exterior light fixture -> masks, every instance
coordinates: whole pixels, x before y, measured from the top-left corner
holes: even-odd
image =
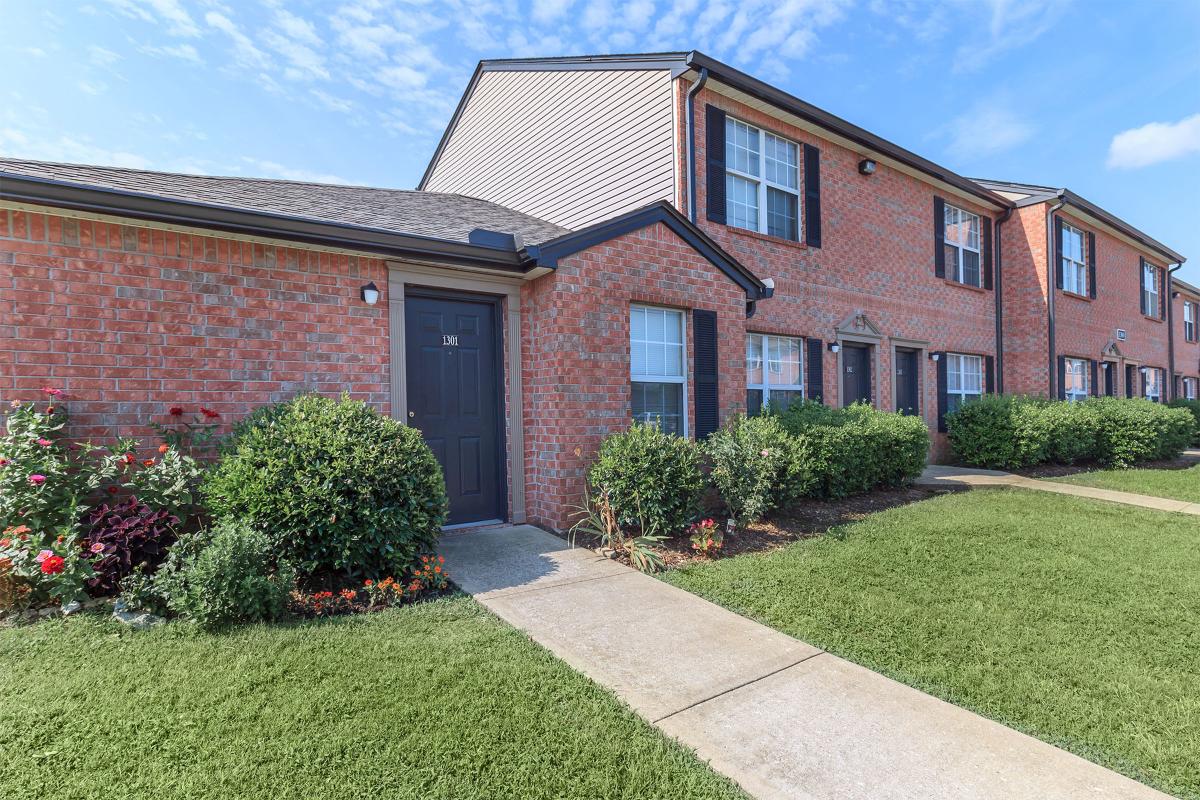
[[[374,305],[378,302],[380,294],[379,290],[374,282],[370,282],[360,288],[360,295],[362,300],[369,305]]]
[[[877,170],[877,162],[871,159],[862,159],[858,164],[858,171],[864,175],[871,175]]]
[[[930,360],[937,363],[940,359],[940,352],[931,352],[929,355]]]
[[[829,342],[827,346],[829,351],[836,354],[840,351],[841,347],[838,342]]]

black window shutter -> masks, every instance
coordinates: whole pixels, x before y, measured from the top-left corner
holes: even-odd
[[[1163,320],[1167,319],[1167,298],[1168,292],[1166,284],[1166,271],[1162,268],[1158,268],[1159,280],[1158,284],[1159,288],[1159,318]]]
[[[804,237],[807,245],[814,248],[820,248],[822,243],[820,172],[820,152],[818,148],[809,144],[803,144],[804,175]]]
[[[1145,398],[1147,395],[1147,374],[1139,371],[1140,375],[1140,392],[1139,396]]]
[[[823,340],[811,338],[806,340],[806,374],[805,378],[807,399],[823,402]]]
[[[945,234],[945,202],[942,198],[934,196],[934,206],[933,204],[934,222],[935,275],[944,279],[946,272],[944,238]]]
[[[1097,298],[1097,292],[1096,277],[1097,273],[1096,264],[1096,245],[1094,233],[1088,231],[1087,236],[1088,289],[1089,295],[1092,299]]]
[[[993,264],[992,241],[992,221],[990,217],[981,217],[981,246],[983,251],[982,256],[982,278],[983,288],[991,290],[993,286]]]
[[[941,352],[937,361],[937,428],[939,432],[946,432],[947,428],[946,421],[946,415],[948,411],[949,400],[948,391],[948,360],[946,352]]]
[[[726,125],[726,113],[721,109],[707,104],[706,109],[706,215],[708,220],[715,223],[726,224],[726,143],[725,139]]]
[[[1058,400],[1065,400],[1066,360],[1064,356],[1058,356],[1057,363],[1057,373],[1058,377],[1057,396]]]
[[[1101,394],[1099,383],[1099,372],[1098,363],[1094,360],[1090,360],[1090,371],[1091,393],[1092,396],[1100,396]]]
[[[696,430],[696,439],[705,439],[719,428],[718,355],[717,315],[715,311],[695,309],[693,313],[694,371]]]
[[[1054,222],[1056,277],[1056,287],[1060,290],[1064,288],[1063,248],[1063,224],[1062,219],[1056,216]]]
[[[984,357],[985,381],[985,392],[992,395],[995,391],[995,377],[994,373],[995,367],[995,360],[993,356],[989,355]]]
[[[1129,365],[1126,366],[1125,383],[1125,397],[1130,398],[1134,397],[1135,377],[1135,373],[1136,367]]]

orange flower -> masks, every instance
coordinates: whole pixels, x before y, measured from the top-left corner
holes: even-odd
[[[158,451],[161,454],[166,454],[170,448],[169,444],[164,443],[159,446]]]
[[[156,463],[154,458],[150,458],[143,460],[142,464],[146,467],[151,467]]]
[[[369,587],[373,586],[374,582],[370,579],[366,579],[364,582],[364,586],[369,588]]]

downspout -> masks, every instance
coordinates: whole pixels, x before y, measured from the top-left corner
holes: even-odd
[[[1002,394],[1004,390],[1003,330],[1002,265],[1002,247],[1001,230],[1003,225],[1011,216],[1014,208],[1008,207],[1002,217],[996,221],[994,243],[994,255],[995,329],[996,351],[996,392]]]
[[[1058,203],[1048,209],[1046,219],[1047,244],[1046,248],[1047,256],[1048,359],[1048,382],[1049,390],[1048,399],[1054,400],[1057,396],[1055,384],[1057,375],[1055,332],[1055,303],[1057,287],[1055,258],[1056,252],[1056,243],[1053,224],[1054,214],[1066,204],[1066,198],[1060,193]]]
[[[1173,274],[1182,268],[1182,261],[1173,267],[1169,267],[1166,272],[1166,298],[1168,334],[1168,362],[1169,384],[1167,388],[1167,394],[1170,400],[1177,399],[1176,388],[1175,350],[1174,345],[1173,308],[1173,292],[1172,288]]]
[[[700,70],[698,77],[689,88],[686,97],[686,103],[687,151],[686,178],[688,185],[688,218],[694,225],[697,221],[696,205],[695,166],[695,152],[694,115],[695,97],[704,86],[709,78],[709,68],[705,67]]]

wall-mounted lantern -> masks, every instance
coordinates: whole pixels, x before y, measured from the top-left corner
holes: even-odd
[[[370,282],[360,288],[360,297],[367,305],[374,305],[378,302],[380,294],[379,290],[374,282]]]
[[[841,348],[840,344],[837,342],[829,342],[827,346],[829,351],[835,354],[839,352]]]
[[[862,174],[867,176],[874,174],[877,168],[877,162],[871,159],[862,159],[858,164],[858,171]]]

